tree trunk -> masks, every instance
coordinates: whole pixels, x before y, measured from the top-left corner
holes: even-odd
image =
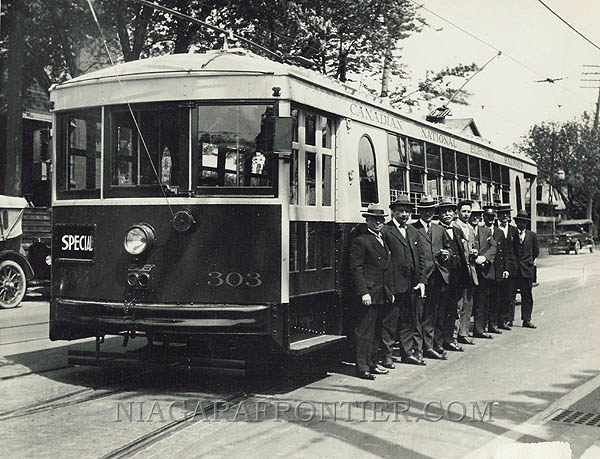
[[[382,78],[381,91],[380,96],[384,98],[388,96],[389,90],[389,86],[390,70],[392,59],[392,48],[389,44],[385,52],[382,73]]]
[[[588,219],[592,219],[593,207],[593,194],[594,193],[590,192],[587,197],[586,204],[586,218]]]
[[[22,195],[22,150],[23,134],[22,130],[23,100],[22,94],[24,51],[25,46],[23,25],[24,13],[22,0],[13,0],[9,7],[9,40],[8,61],[7,65],[8,75],[6,86],[6,99],[7,103],[6,120],[6,147],[3,152],[5,156],[0,162],[3,166],[0,186],[2,194],[17,196]]]

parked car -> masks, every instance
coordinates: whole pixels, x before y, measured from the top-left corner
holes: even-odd
[[[574,219],[572,220],[564,220],[557,225],[558,232],[551,242],[549,249],[550,254],[555,254],[561,252],[569,253],[572,251],[578,255],[582,249],[588,249],[593,253],[595,246],[594,237],[595,229],[592,220],[586,219]]]
[[[49,246],[41,241],[34,242],[29,248],[29,257],[26,256],[22,246],[23,231],[22,226],[23,213],[28,204],[25,198],[0,195],[0,308],[16,308],[24,298],[28,284],[50,283],[50,267],[51,259]]]

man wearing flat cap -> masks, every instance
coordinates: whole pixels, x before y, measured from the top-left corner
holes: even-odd
[[[515,280],[516,287],[520,289],[521,295],[521,312],[522,324],[524,328],[537,328],[531,321],[533,307],[532,286],[535,270],[535,260],[539,254],[539,248],[536,233],[528,229],[530,222],[530,218],[525,210],[520,210],[514,218],[518,231],[517,239],[515,245],[517,266]]]
[[[350,251],[350,274],[358,303],[358,322],[355,330],[356,344],[356,374],[359,378],[373,380],[376,374],[386,374],[388,370],[377,365],[377,354],[381,340],[383,324],[390,322],[389,314],[393,314],[394,291],[391,255],[381,233],[387,214],[381,204],[371,204],[363,215],[366,220],[367,229],[352,240]]]
[[[413,226],[407,224],[414,206],[406,195],[401,195],[389,205],[393,217],[383,228],[382,232],[385,240],[390,250],[394,277],[394,313],[390,318],[395,322],[386,328],[384,324],[383,338],[389,360],[383,360],[382,365],[387,368],[394,368],[391,356],[391,351],[395,336],[400,343],[401,362],[411,364],[424,365],[424,361],[419,356],[417,343],[415,337],[417,333],[417,322],[421,318],[416,308],[418,303],[412,295],[417,294],[419,298],[425,295],[425,281],[423,267],[424,261],[417,231]],[[385,331],[389,329],[393,330],[395,334],[390,335]]]
[[[417,206],[420,217],[418,221],[413,224],[419,235],[419,241],[424,255],[424,277],[426,281],[425,296],[422,307],[422,320],[417,329],[417,343],[419,355],[422,349],[422,356],[429,358],[447,360],[447,354],[442,347],[434,348],[434,336],[435,324],[437,319],[439,306],[447,289],[449,278],[449,274],[446,264],[450,256],[448,233],[440,226],[432,222],[436,207],[436,203],[430,195],[424,195]]]

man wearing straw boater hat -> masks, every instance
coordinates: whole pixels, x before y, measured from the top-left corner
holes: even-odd
[[[389,341],[385,343],[389,358],[382,361],[382,365],[387,368],[393,368],[394,364],[391,358],[391,349],[396,336],[400,345],[401,363],[424,365],[425,363],[422,358],[418,357],[418,348],[415,336],[417,332],[417,301],[413,294],[423,297],[425,293],[425,282],[423,269],[424,259],[419,243],[419,236],[416,229],[411,225],[407,224],[410,217],[413,205],[407,195],[401,195],[389,205],[393,218],[383,227],[382,233],[391,253],[392,266],[394,275],[394,294],[395,298],[393,314],[390,318],[394,321],[389,327],[384,326],[384,342],[386,337]],[[386,333],[386,329],[392,329],[395,333],[390,336]]]
[[[440,305],[434,338],[435,348],[441,347],[449,351],[463,351],[462,347],[457,343],[455,335],[455,326],[459,318],[458,303],[462,296],[463,288],[470,276],[467,263],[467,258],[463,244],[460,230],[453,225],[457,207],[450,197],[443,197],[437,207],[437,211],[440,221],[440,225],[446,232],[449,238],[448,245],[450,255],[446,266],[449,272],[449,278],[447,290]]]
[[[533,308],[532,286],[535,270],[535,260],[539,254],[539,248],[536,233],[527,229],[530,224],[530,218],[525,210],[520,210],[514,218],[518,231],[517,240],[515,244],[517,266],[515,280],[516,287],[520,289],[521,295],[521,312],[522,324],[524,328],[536,328],[531,319]],[[512,321],[515,317],[508,318]],[[514,309],[511,311],[514,316]]]
[[[417,352],[419,357],[423,356],[429,358],[447,360],[447,355],[443,348],[434,349],[434,331],[438,313],[438,309],[448,284],[449,272],[445,265],[451,253],[447,250],[449,243],[449,238],[445,230],[440,226],[432,222],[436,206],[434,199],[428,195],[424,195],[417,206],[420,217],[413,225],[418,231],[420,244],[424,255],[424,278],[426,282],[425,295],[417,309],[417,313],[422,313],[422,319],[417,324]]]
[[[370,204],[366,212],[362,214],[366,221],[367,229],[352,240],[350,252],[350,273],[354,290],[358,300],[358,322],[355,330],[356,344],[356,375],[361,379],[373,380],[376,374],[387,374],[388,370],[377,365],[377,353],[381,342],[383,325],[390,323],[390,314],[393,314],[393,275],[391,261],[391,255],[381,233],[387,214],[381,204]],[[387,331],[393,334],[393,329]],[[391,351],[389,357],[391,359]]]

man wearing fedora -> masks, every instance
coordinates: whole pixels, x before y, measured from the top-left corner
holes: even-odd
[[[391,255],[381,233],[387,214],[381,204],[371,204],[363,215],[366,220],[367,230],[353,239],[350,250],[350,273],[355,294],[357,295],[358,321],[355,331],[356,343],[356,373],[359,378],[370,380],[375,379],[375,374],[387,374],[388,370],[377,365],[377,354],[382,335],[383,326],[394,320],[389,317],[393,312],[394,295],[393,297],[394,284],[391,260]],[[387,330],[392,335],[395,330]],[[391,351],[389,357],[391,359]]]
[[[516,287],[520,289],[521,295],[521,315],[523,328],[536,328],[531,319],[533,308],[532,285],[535,269],[535,260],[539,254],[539,248],[536,233],[528,229],[531,219],[525,210],[520,210],[514,218],[518,231],[515,247],[517,264],[515,280]],[[511,321],[514,318],[510,317]],[[512,313],[514,316],[514,309]]]
[[[497,248],[494,263],[496,281],[491,292],[490,303],[490,312],[488,322],[488,331],[492,333],[501,334],[501,329],[510,330],[510,325],[507,321],[507,317],[512,301],[512,286],[516,268],[516,261],[513,246],[513,242],[517,231],[513,226],[509,225],[511,209],[510,204],[501,204],[496,207],[496,211],[498,220],[498,226],[493,228],[494,238],[497,244]]]
[[[428,358],[447,360],[447,355],[444,349],[440,347],[434,349],[434,333],[436,321],[438,317],[438,310],[448,286],[449,274],[446,264],[450,256],[449,245],[449,237],[446,231],[440,226],[431,221],[435,212],[436,204],[432,196],[424,195],[417,206],[420,217],[418,221],[413,224],[419,235],[419,242],[423,251],[424,263],[424,278],[426,282],[425,295],[418,306],[417,312],[422,314],[422,320],[417,324],[416,337],[418,354]]]
[[[401,362],[410,364],[425,365],[423,359],[419,356],[417,343],[415,337],[417,333],[417,322],[420,318],[416,310],[417,300],[412,295],[416,292],[419,298],[423,297],[425,293],[425,282],[423,268],[424,260],[419,241],[419,236],[416,229],[407,223],[410,217],[413,206],[407,195],[401,195],[389,205],[393,217],[383,228],[382,232],[385,240],[390,250],[394,277],[394,313],[389,317],[394,322],[388,326],[384,326],[383,335],[383,345],[387,358],[382,361],[382,365],[387,368],[394,368],[391,356],[392,345],[396,336],[400,344]],[[395,331],[395,335],[387,335],[390,329]]]
[[[454,224],[457,207],[450,197],[444,197],[437,206],[437,210],[440,221],[440,225],[446,232],[449,239],[448,248],[450,255],[446,265],[449,275],[447,290],[440,305],[435,333],[434,348],[441,347],[449,351],[463,351],[462,347],[457,343],[455,335],[455,325],[459,318],[458,305],[463,293],[463,289],[470,277],[466,253],[462,240],[462,233]]]
[[[468,275],[465,279],[465,284],[462,289],[460,298],[458,302],[458,314],[459,318],[456,322],[454,332],[457,336],[457,342],[462,344],[474,345],[473,340],[469,338],[469,331],[470,319],[472,314],[474,289],[479,285],[475,261],[478,254],[478,249],[476,243],[476,237],[482,212],[478,203],[467,200],[461,200],[457,206],[458,218],[454,223],[462,242]]]
[[[475,245],[478,251],[475,261],[479,286],[475,289],[473,297],[474,320],[473,337],[490,339],[493,337],[487,333],[485,329],[489,320],[490,299],[496,280],[495,266],[494,264],[497,246],[494,236],[494,223],[496,216],[495,209],[491,206],[486,206],[483,212],[483,216],[485,225],[478,227],[475,237]]]

